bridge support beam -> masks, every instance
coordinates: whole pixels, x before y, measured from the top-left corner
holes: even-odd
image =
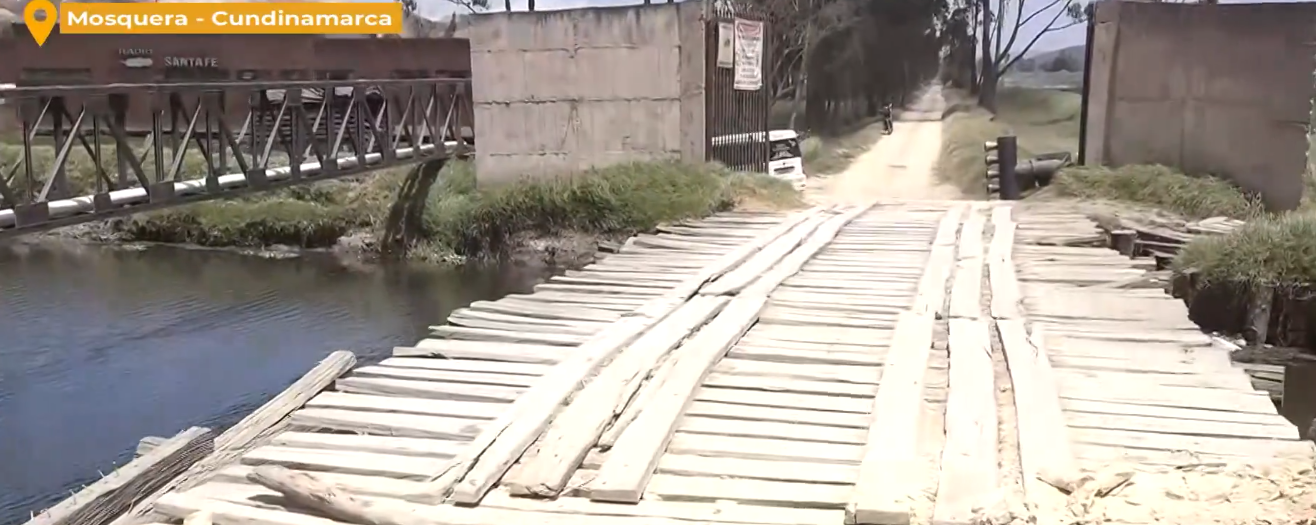
[[[389,212],[381,245],[383,254],[393,257],[401,257],[405,256],[419,234],[422,226],[424,208],[431,190],[446,162],[443,158],[423,162],[413,167],[404,180]]]

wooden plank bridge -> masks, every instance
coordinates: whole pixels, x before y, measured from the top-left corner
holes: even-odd
[[[180,476],[158,476],[116,523],[225,523],[249,525],[418,524],[845,524],[980,523],[993,502],[1015,500],[1041,524],[1061,523],[1053,500],[1082,492],[1081,472],[1099,472],[1116,463],[1138,472],[1157,472],[1206,462],[1253,463],[1282,457],[1312,462],[1313,449],[1211,339],[1188,322],[1184,305],[1161,292],[1111,286],[1145,271],[1109,248],[1065,246],[1064,238],[1091,236],[1094,225],[1082,216],[1052,208],[991,202],[911,201],[776,214],[726,214],[635,237],[617,254],[539,285],[534,293],[474,304],[456,312],[428,338],[377,364],[355,368],[351,354],[340,351],[252,416],[198,448],[196,430],[149,449],[134,463],[194,464]],[[104,501],[86,493],[33,519],[52,523]],[[84,490],[103,496],[126,485],[110,478]]]

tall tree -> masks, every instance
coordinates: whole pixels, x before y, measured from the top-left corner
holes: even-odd
[[[979,32],[980,54],[979,105],[991,111],[996,111],[996,96],[999,79],[1024,57],[1043,36],[1085,22],[1085,5],[1082,0],[976,0],[980,15]]]

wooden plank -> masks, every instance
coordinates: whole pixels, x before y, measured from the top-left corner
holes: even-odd
[[[542,497],[554,497],[559,494],[589,450],[598,442],[609,422],[622,413],[654,366],[693,331],[718,313],[729,299],[702,296],[694,298],[635,341],[593,379],[552,422],[539,441],[538,452],[534,457],[523,458],[517,476],[502,481],[512,494]]]
[[[305,408],[321,408],[354,410],[368,412],[380,412],[457,417],[471,419],[493,419],[507,407],[504,403],[411,398],[406,398],[337,392],[323,392],[306,403]]]
[[[788,423],[756,421],[732,420],[687,416],[678,423],[677,430],[691,434],[700,434],[738,437],[750,437],[776,439],[787,439],[805,442],[852,444],[864,444],[865,432],[861,430],[794,422]]]
[[[383,366],[365,366],[352,371],[351,377],[367,377],[410,380],[518,388],[525,388],[531,386],[539,378],[534,376],[494,373],[485,373],[462,371],[434,370],[430,369]]]
[[[983,218],[974,211],[963,226],[951,292],[950,317],[977,319],[982,315],[980,304],[983,267],[982,238],[985,225]]]
[[[819,216],[813,217],[794,228],[787,234],[776,240],[735,270],[731,271],[700,289],[700,295],[725,295],[739,292],[756,280],[807,239],[809,235],[823,224],[828,218]]]
[[[678,419],[692,400],[695,391],[712,367],[753,323],[766,302],[764,295],[742,295],[734,299],[707,325],[682,345],[700,349],[697,353],[685,354],[675,365],[671,376],[662,386],[648,408],[626,429],[618,439],[609,458],[587,490],[592,501],[638,502],[661,454],[670,440]]]
[[[127,511],[143,497],[155,491],[213,451],[214,435],[208,428],[192,427],[165,441],[142,456],[128,463],[89,485],[58,504],[32,517],[26,525],[98,525],[110,522]]]
[[[469,453],[458,459],[455,468],[443,473],[433,484],[432,494],[440,498],[451,490],[451,499],[457,503],[473,504],[479,501],[544,430],[560,408],[602,364],[611,360],[618,352],[675,311],[707,282],[724,274],[758,251],[758,247],[767,245],[819,211],[814,209],[787,218],[779,225],[756,237],[753,241],[714,260],[697,273],[667,293],[640,306],[631,315],[613,324],[578,349],[575,356],[553,370],[516,402],[506,414],[489,425],[473,443]]]
[[[519,375],[536,377],[544,375],[552,366],[547,364],[460,359],[436,359],[396,357],[384,359],[377,365],[382,366],[400,368],[416,368],[430,370],[439,370],[453,372],[460,372]]]
[[[174,490],[182,491],[201,484],[216,470],[234,462],[244,453],[253,441],[325,388],[356,363],[356,357],[349,351],[335,351],[281,393],[215,438],[214,443],[214,453],[199,461],[186,471],[135,505],[132,511],[125,513],[114,521],[114,525],[129,525],[151,510],[152,505],[164,494]]]
[[[1301,436],[1293,425],[1247,423],[1197,420],[1147,416],[1106,414],[1071,411],[1064,414],[1065,422],[1074,429],[1090,428],[1095,429],[1126,430],[1171,433],[1180,433],[1189,435],[1259,439],[1293,439]]]
[[[705,523],[752,525],[813,525],[833,523],[839,519],[839,512],[832,510],[760,506],[740,504],[711,506],[702,502],[644,500],[635,505],[613,505],[601,506],[582,498],[561,498],[554,500],[542,500],[511,497],[495,490],[482,502],[481,507],[514,509],[537,512],[541,515],[563,515],[588,519],[595,515],[645,519],[650,524]],[[607,525],[619,525],[619,522],[607,522]]]
[[[961,217],[966,207],[962,205],[953,207],[943,216],[939,224],[932,248],[919,281],[918,290],[911,308],[915,313],[929,315],[941,310],[945,299],[945,286],[955,262],[955,248]]]
[[[395,379],[372,377],[346,377],[335,382],[335,389],[342,392],[373,395],[428,398],[433,399],[451,399],[467,401],[492,402],[512,402],[530,389],[491,385],[481,385]]]
[[[805,508],[842,508],[850,489],[842,485],[739,479],[666,475],[655,475],[650,490],[656,496],[665,499],[704,501],[734,501],[738,503],[759,504]]]
[[[918,478],[922,464],[918,452],[918,442],[925,377],[932,343],[933,317],[912,312],[902,313],[882,373],[882,382],[873,400],[872,419],[867,433],[865,453],[860,468],[860,475],[846,506],[846,524],[903,525],[910,523],[912,493],[918,486],[911,481]]]
[[[441,338],[461,340],[522,344],[539,344],[559,346],[578,346],[590,338],[586,335],[576,334],[526,332],[508,331],[496,329],[474,328],[449,325],[430,327],[431,333]]]
[[[867,414],[795,409],[776,407],[765,407],[697,400],[691,404],[686,413],[687,416],[715,417],[730,420],[793,422],[830,426],[843,428],[868,429],[870,419]],[[756,395],[756,392],[742,392],[747,397]]]
[[[387,436],[375,436],[355,434],[337,434],[288,431],[271,438],[270,445],[306,449],[338,450],[420,457],[449,458],[455,457],[465,447],[466,443],[450,440]]]
[[[315,472],[316,477],[326,482],[339,486],[356,496],[375,496],[395,498],[420,491],[426,486],[424,482],[370,475],[348,474],[336,472],[322,472]],[[216,473],[213,479],[205,484],[186,492],[187,495],[200,494],[206,487],[217,484],[241,484],[251,488],[257,487],[248,481],[248,477],[257,467],[249,465],[233,465],[225,468]],[[242,501],[248,505],[251,501]]]
[[[673,437],[667,450],[667,454],[681,454],[695,456],[725,457],[777,461],[804,461],[820,463],[855,464],[861,460],[864,451],[862,445],[841,443],[802,442],[793,440],[734,436],[705,435],[677,432]],[[610,459],[616,454],[610,454]]]
[[[873,204],[855,207],[828,220],[817,228],[798,248],[791,252],[776,265],[762,275],[741,293],[746,294],[758,295],[766,298],[789,278],[798,274],[805,265],[837,236],[840,230],[857,217],[872,208]]]
[[[870,401],[865,399],[819,395],[744,390],[720,388],[701,388],[694,399],[701,401],[710,401],[726,403],[735,403],[753,406],[828,411],[842,413],[869,414],[872,407]]]
[[[1066,496],[1046,481],[1076,480],[1078,472],[1071,446],[1071,436],[1067,428],[1056,386],[1056,379],[1050,366],[1041,327],[1036,329],[1031,340],[1021,320],[998,319],[997,326],[1007,362],[1011,382],[1013,386],[1016,423],[1025,499],[1030,508],[1051,513],[1060,508],[1055,504]],[[1047,516],[1049,522],[1061,517]]]
[[[545,345],[539,345],[456,340],[452,339],[423,339],[414,347],[394,347],[393,357],[427,357],[440,356],[452,359],[463,359],[531,363],[554,364],[566,358],[574,349]]]
[[[852,465],[798,461],[775,461],[756,459],[713,457],[705,457],[675,454],[665,454],[658,464],[658,473],[683,476],[699,476],[757,480],[852,485],[859,476],[859,467]]]
[[[413,520],[406,523],[481,525],[518,524],[553,525],[679,525],[695,523],[714,523],[752,525],[815,525],[839,520],[839,512],[819,509],[770,507],[749,505],[713,506],[689,502],[647,501],[634,506],[609,506],[603,508],[579,498],[564,498],[552,501],[534,500],[491,494],[488,503],[474,508],[445,505],[420,505],[383,498],[363,496],[358,499],[378,509],[388,509]],[[251,506],[250,502],[284,499],[277,492],[250,483],[240,492],[235,491],[212,498],[187,494],[172,494],[161,503],[161,509],[167,516],[182,519],[204,509],[213,513],[215,523],[257,525],[333,525],[341,522],[306,514],[293,513],[280,508]]]
[[[243,465],[278,465],[298,470],[317,471],[422,481],[427,479],[453,460],[445,458],[429,458],[339,450],[309,449],[275,446],[264,446],[251,450],[240,459]]]
[[[289,415],[291,427],[306,429],[325,429],[404,437],[440,439],[468,440],[474,438],[486,421],[448,417],[390,413],[313,408],[304,408]]]
[[[741,390],[828,395],[843,397],[858,397],[865,398],[872,397],[877,391],[876,385],[858,384],[838,382],[795,379],[767,379],[761,376],[750,376],[719,373],[714,370],[706,379],[703,386],[713,388],[732,388]]]
[[[515,315],[552,320],[576,320],[585,321],[608,322],[615,320],[621,315],[611,310],[591,308],[583,306],[575,307],[568,307],[549,305],[541,305],[529,302],[508,301],[501,300],[497,301],[477,301],[468,306],[469,310],[511,315]]]
[[[1020,317],[1019,307],[1021,296],[1012,257],[1015,230],[1016,226],[1011,217],[1012,205],[996,207],[993,211],[992,220],[994,228],[992,241],[989,247],[988,262],[990,281],[989,285],[992,295],[990,306],[992,316],[998,319],[1014,319]]]
[[[950,362],[948,395],[945,418],[946,439],[943,451],[938,492],[932,522],[945,525],[973,523],[973,508],[986,504],[997,490],[999,483],[997,465],[998,434],[993,365],[988,328],[986,322],[970,319],[951,319],[949,335]]]

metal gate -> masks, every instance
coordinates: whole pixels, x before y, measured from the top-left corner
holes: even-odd
[[[718,162],[733,169],[766,173],[771,150],[768,131],[771,102],[767,85],[768,44],[770,28],[762,13],[749,3],[714,1],[709,3],[706,32],[706,49],[705,126],[707,160]],[[753,63],[751,50],[736,51],[736,41],[752,43],[756,26],[758,42],[757,89],[749,89],[752,73],[745,66]],[[737,86],[737,67],[741,68],[741,86]],[[737,27],[743,34],[737,40]]]

